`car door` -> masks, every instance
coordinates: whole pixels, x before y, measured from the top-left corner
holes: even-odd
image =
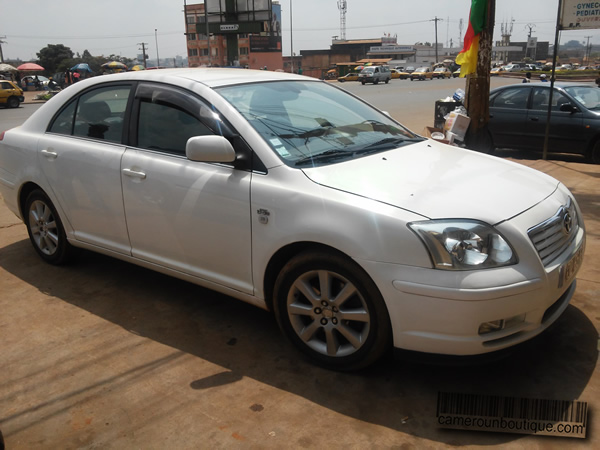
[[[548,150],[556,152],[585,153],[587,143],[588,133],[583,126],[583,115],[581,111],[560,111],[561,105],[566,104],[573,104],[568,97],[555,88],[552,99],[551,118],[551,125],[549,131]],[[531,108],[528,112],[528,125],[532,148],[543,150],[546,129],[550,87],[533,87]]]
[[[125,147],[122,143],[125,115],[132,84],[112,84],[85,92],[65,106],[52,120],[46,133],[38,142],[38,159],[56,200],[65,214],[64,218],[73,230],[73,237],[83,242],[121,253],[130,254],[130,248],[123,205],[120,175],[120,166]]]
[[[189,161],[185,155],[185,147],[188,137],[219,133],[220,116],[206,103],[192,93],[170,86],[142,82],[136,90],[131,144],[123,156],[121,169],[125,210],[133,257],[146,261],[247,293],[252,293],[250,198],[251,171],[237,169],[230,165]]]
[[[531,145],[527,120],[529,99],[531,92],[531,87],[520,85],[504,89],[491,97],[490,101],[490,118],[488,127],[495,147],[516,148],[528,147]]]

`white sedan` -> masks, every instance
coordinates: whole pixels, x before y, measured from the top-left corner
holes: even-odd
[[[49,264],[61,264],[72,258],[74,246],[89,249],[205,286],[274,312],[282,331],[298,349],[320,365],[341,370],[357,369],[376,361],[392,347],[450,355],[470,355],[496,351],[524,341],[542,332],[564,312],[575,290],[575,276],[583,258],[585,231],[578,205],[567,188],[553,178],[517,164],[424,139],[365,102],[328,83],[296,75],[261,71],[210,68],[131,72],[80,81],[50,100],[19,127],[0,134],[0,191],[8,207],[26,224],[34,250]]]

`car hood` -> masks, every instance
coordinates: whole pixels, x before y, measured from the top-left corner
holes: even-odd
[[[558,181],[542,173],[519,164],[471,151],[427,140],[388,151],[353,160],[325,166],[303,169],[308,178],[318,184],[399,207],[429,218],[472,218],[494,224],[513,217],[539,203],[555,191]]]

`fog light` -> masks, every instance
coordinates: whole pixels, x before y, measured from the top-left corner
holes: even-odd
[[[506,319],[502,319],[483,323],[479,326],[479,330],[478,331],[480,335],[487,334],[505,329],[508,329],[516,326],[524,322],[526,317],[525,313],[520,315],[514,316]]]
[[[482,323],[479,327],[479,331],[478,331],[480,335],[502,330],[504,327],[504,320],[498,320],[489,322]]]

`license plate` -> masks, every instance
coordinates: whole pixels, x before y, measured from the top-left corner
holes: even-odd
[[[570,283],[581,266],[583,261],[584,253],[584,246],[582,245],[576,252],[570,260],[561,266],[559,274],[559,288]]]

